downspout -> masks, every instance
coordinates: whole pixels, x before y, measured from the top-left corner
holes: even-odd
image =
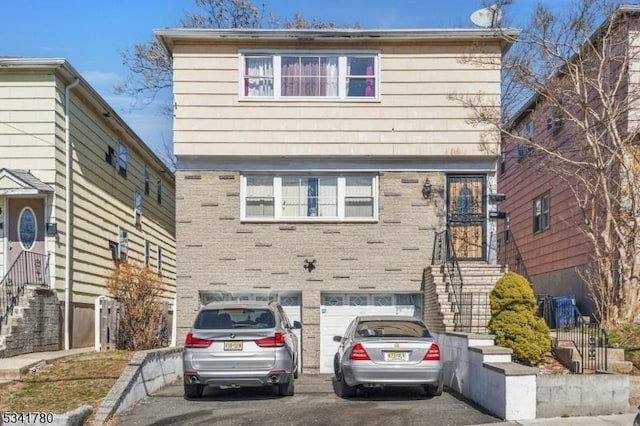
[[[72,216],[71,190],[72,174],[72,153],[70,135],[70,91],[81,82],[76,77],[75,80],[65,88],[65,153],[66,157],[65,166],[65,189],[66,193],[65,200],[65,222],[66,226],[65,239],[65,298],[64,302],[65,306],[64,317],[64,350],[70,350],[70,324],[71,282],[71,259],[72,255],[71,240]]]

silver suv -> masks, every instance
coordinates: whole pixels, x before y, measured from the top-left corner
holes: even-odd
[[[185,348],[183,353],[184,395],[186,399],[201,398],[205,386],[209,385],[226,388],[265,386],[277,386],[279,395],[293,396],[295,387],[295,379],[298,375],[298,340],[292,329],[301,329],[301,324],[297,321],[292,325],[281,306],[275,302],[251,302],[243,303],[221,302],[212,302],[201,308],[185,340]]]

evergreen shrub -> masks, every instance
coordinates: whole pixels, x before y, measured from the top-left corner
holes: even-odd
[[[512,272],[508,272],[498,280],[490,295],[491,317],[488,327],[490,332],[495,335],[495,345],[511,348],[516,360],[529,365],[534,365],[540,361],[546,353],[550,352],[551,346],[550,331],[545,321],[537,315],[537,305],[534,293],[528,281],[522,276]]]

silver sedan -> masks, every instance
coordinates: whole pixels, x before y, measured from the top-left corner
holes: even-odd
[[[422,321],[408,316],[361,316],[354,319],[348,326],[344,336],[334,336],[334,341],[341,343],[334,358],[334,372],[339,394],[343,397],[355,397],[358,387],[415,386],[422,386],[429,396],[441,396],[443,389],[442,365],[439,347]]]

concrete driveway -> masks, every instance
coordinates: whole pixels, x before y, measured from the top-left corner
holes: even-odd
[[[120,425],[171,425],[182,424],[197,425],[214,424],[229,425],[355,425],[455,425],[472,425],[502,422],[497,418],[484,412],[458,395],[447,391],[438,397],[428,397],[418,388],[386,389],[370,389],[351,399],[342,399],[335,394],[331,376],[321,375],[303,375],[296,381],[296,393],[294,397],[279,397],[273,388],[257,389],[206,389],[202,399],[194,401],[183,400],[182,381],[177,381],[153,394],[120,415],[116,420]]]

